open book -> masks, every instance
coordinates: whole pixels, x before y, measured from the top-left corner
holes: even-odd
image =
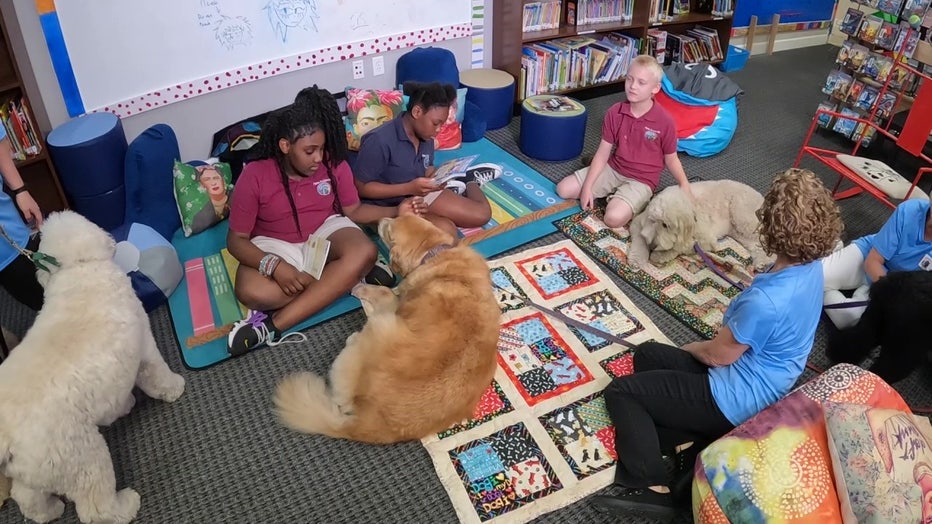
[[[304,242],[302,249],[304,264],[303,271],[309,274],[319,280],[327,260],[330,246],[330,241],[324,238],[312,235]]]
[[[479,155],[471,155],[463,157],[449,160],[438,167],[434,173],[433,177],[437,185],[441,186],[455,178],[460,178],[466,176],[466,171]]]

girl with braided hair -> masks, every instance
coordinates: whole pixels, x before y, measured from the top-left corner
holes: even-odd
[[[373,269],[377,256],[376,247],[355,223],[374,223],[383,218],[424,212],[423,200],[409,198],[390,208],[360,203],[346,159],[348,155],[340,112],[332,96],[315,86],[301,91],[293,104],[270,114],[263,126],[254,161],[246,165],[237,181],[233,192],[227,241],[228,252],[239,261],[234,290],[238,300],[252,310],[245,320],[235,323],[228,337],[229,352],[236,356],[264,344],[276,345],[282,341],[283,332],[321,310],[347,292]],[[306,273],[303,247],[310,234],[330,241],[328,257],[319,280]]]

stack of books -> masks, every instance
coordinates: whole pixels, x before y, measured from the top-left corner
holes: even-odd
[[[554,29],[560,27],[561,7],[561,0],[548,0],[525,3],[523,9],[523,32],[527,32]]]
[[[0,119],[10,140],[15,160],[23,160],[40,154],[42,145],[37,128],[32,117],[31,112],[22,96],[17,96],[3,101],[0,105]]]

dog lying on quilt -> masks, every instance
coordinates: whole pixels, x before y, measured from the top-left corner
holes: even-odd
[[[37,276],[44,289],[44,304],[30,329],[0,368],[0,502],[11,495],[26,518],[45,523],[63,515],[62,495],[73,501],[80,522],[129,523],[140,507],[140,496],[129,487],[116,492],[115,474],[108,447],[98,428],[128,413],[134,405],[133,386],[137,385],[149,396],[171,402],[181,397],[186,381],[169,369],[156,346],[144,308],[132,289],[129,277],[112,261],[116,244],[110,235],[80,215],[69,211],[51,214],[41,227],[40,252],[53,257],[57,263],[43,262],[51,271],[38,270]]]
[[[929,361],[930,351],[927,330],[932,323],[932,272],[920,271],[890,272],[872,285],[869,292],[869,303],[856,325],[840,331],[830,330],[828,340],[827,355],[832,361],[859,364],[879,345],[881,351],[868,370],[890,383],[906,378],[911,372]]]
[[[761,248],[757,231],[759,223],[756,213],[763,203],[763,196],[751,187],[732,180],[694,182],[690,185],[694,200],[690,199],[678,186],[667,187],[652,198],[645,210],[634,217],[629,228],[631,239],[627,255],[629,264],[636,268],[642,267],[649,261],[656,266],[665,264],[682,254],[692,254],[696,243],[705,251],[715,251],[718,240],[726,236],[730,236],[745,247],[751,255],[754,266],[759,267],[773,261]]]
[[[379,222],[379,235],[390,248],[391,269],[405,278],[394,292],[384,286],[358,285],[352,292],[359,299],[368,318],[362,330],[349,336],[346,345],[329,370],[329,388],[323,377],[307,372],[286,377],[278,386],[274,400],[282,423],[295,430],[372,443],[391,443],[422,438],[471,417],[484,391],[489,387],[496,367],[500,314],[485,259],[465,244],[453,247],[454,238],[420,217],[408,216]]]

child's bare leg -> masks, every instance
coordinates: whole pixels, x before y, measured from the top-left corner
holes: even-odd
[[[285,331],[328,306],[338,298],[347,293],[369,272],[374,265],[377,257],[376,247],[360,229],[347,227],[336,231],[327,238],[331,242],[328,261],[319,280],[314,280],[299,294],[272,314],[272,321],[278,330]]]
[[[468,183],[466,187],[465,195],[458,195],[450,191],[442,191],[428,208],[430,214],[444,217],[452,221],[456,226],[468,228],[484,226],[491,218],[491,208],[488,200],[477,183]]]
[[[615,197],[609,199],[603,219],[603,222],[610,228],[617,228],[626,226],[631,220],[633,216],[633,211],[630,205],[623,199]]]
[[[428,212],[421,217],[424,218],[431,222],[431,223],[445,232],[451,235],[454,239],[458,238],[459,234],[458,228],[456,226],[449,218]]]
[[[565,177],[557,184],[556,189],[558,196],[565,199],[578,199],[581,191],[581,184],[579,178],[573,173]]]

